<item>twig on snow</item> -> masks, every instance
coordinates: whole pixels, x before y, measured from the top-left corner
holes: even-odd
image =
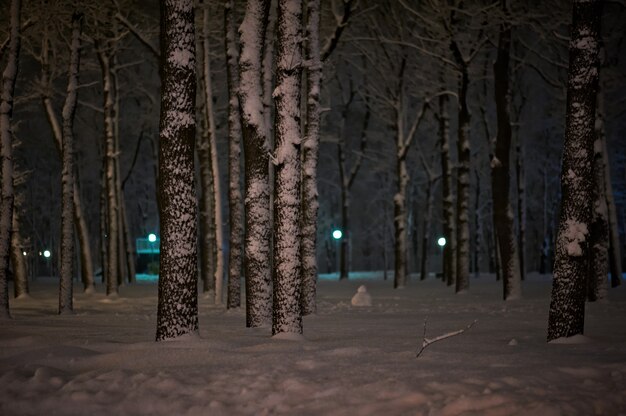
[[[462,329],[444,334],[433,338],[426,338],[426,333],[427,321],[428,317],[424,319],[423,337],[422,345],[416,355],[417,359],[427,347],[432,344],[436,342],[441,341],[448,338],[459,335],[470,329],[478,321],[475,320]]]

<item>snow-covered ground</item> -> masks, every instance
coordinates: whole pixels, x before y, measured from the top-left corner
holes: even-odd
[[[626,415],[626,288],[611,289],[609,302],[588,305],[585,336],[565,344],[545,343],[550,286],[549,280],[535,276],[524,284],[524,300],[512,302],[501,301],[501,286],[490,277],[472,279],[470,293],[458,296],[438,281],[412,282],[407,290],[392,290],[392,282],[370,276],[341,283],[322,278],[318,288],[319,314],[304,319],[305,341],[270,339],[269,329],[245,329],[243,310],[225,311],[200,298],[200,337],[171,342],[154,343],[157,295],[156,285],[147,283],[123,287],[119,298],[111,300],[100,294],[75,296],[75,316],[56,316],[57,291],[53,282],[38,281],[32,285],[32,299],[12,301],[13,321],[0,323],[0,415],[240,415],[286,414],[301,415],[544,415]],[[416,360],[415,355],[422,341],[423,321],[428,317],[427,338],[463,328],[477,318],[478,322],[466,333],[432,344]],[[362,283],[372,297],[372,307],[353,307],[350,300]]]

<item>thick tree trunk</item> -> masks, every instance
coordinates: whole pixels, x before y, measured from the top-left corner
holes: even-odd
[[[245,165],[245,224],[246,230],[244,262],[244,273],[246,281],[246,325],[251,328],[269,324],[272,312],[271,305],[272,300],[270,258],[269,158],[268,125],[266,121],[263,103],[262,61],[264,40],[269,10],[270,0],[248,0],[244,19],[239,29],[241,46],[241,53],[239,61],[240,73],[240,82],[239,95],[242,113]]]
[[[570,42],[565,139],[561,178],[562,197],[557,239],[552,293],[548,325],[548,341],[563,337],[569,337],[583,333],[587,276],[589,272],[589,234],[592,218],[592,173],[594,131],[598,77],[598,51],[599,47],[601,2],[597,0],[575,0],[573,6],[573,21],[570,38]]]
[[[301,143],[300,116],[300,80],[303,58],[301,53],[302,31],[302,0],[287,0],[279,2],[276,73],[277,85],[274,95],[276,112],[276,141],[274,219],[274,278],[272,334],[291,333],[302,333],[302,321],[300,301],[301,292],[300,257],[300,147]]]
[[[446,242],[443,251],[444,262],[443,279],[450,286],[456,282],[456,226],[454,216],[454,200],[452,172],[452,167],[450,151],[448,103],[449,99],[447,95],[441,95],[439,98],[439,112],[438,116],[439,128],[439,140],[441,160],[442,181],[443,219],[443,231]]]
[[[238,62],[239,56],[236,36],[234,0],[225,0],[225,44],[227,67],[227,76],[229,99],[228,112],[229,140],[229,201],[230,237],[228,287],[227,308],[238,308],[241,304],[241,285],[243,254],[243,227],[244,217],[241,187],[241,138],[242,134],[241,125],[241,115],[238,95],[239,81]]]
[[[513,211],[510,200],[510,158],[512,131],[510,117],[509,63],[511,37],[511,27],[507,24],[502,24],[500,30],[497,58],[494,64],[495,97],[497,117],[497,132],[494,157],[491,162],[492,186],[494,216],[497,238],[502,268],[503,294],[504,301],[521,298],[521,282],[514,225]],[[503,6],[506,13],[506,3],[502,2]]]
[[[319,150],[320,122],[320,97],[322,78],[322,65],[320,54],[319,26],[320,22],[320,0],[308,0],[306,8],[307,21],[306,28],[306,59],[308,63],[306,69],[307,105],[306,128],[302,151],[302,230],[301,248],[302,278],[301,302],[303,316],[316,313],[317,252],[316,248],[318,207],[317,168]]]
[[[203,13],[203,72],[205,108],[205,115],[208,125],[212,174],[213,178],[215,234],[216,234],[215,245],[217,250],[217,254],[215,272],[215,303],[220,306],[223,302],[223,286],[225,273],[224,270],[224,240],[223,208],[217,149],[217,132],[214,115],[212,86],[210,66],[209,35],[209,13],[208,6],[205,6]]]
[[[10,11],[10,38],[7,63],[2,76],[2,84],[0,94],[0,157],[1,183],[0,219],[0,318],[10,319],[8,282],[7,273],[9,262],[12,220],[14,198],[13,181],[12,130],[10,125],[13,111],[15,83],[17,78],[20,44],[20,14],[21,4],[20,0],[11,0]]]
[[[17,210],[14,210],[12,221],[11,251],[10,255],[11,263],[13,268],[14,290],[14,298],[23,298],[29,296],[29,286],[27,268],[25,257],[23,253],[24,249],[22,245],[22,240],[19,228],[19,216]]]
[[[161,239],[159,289],[156,340],[160,341],[198,332],[197,282],[197,201],[195,193],[194,166],[196,71],[193,2],[189,0],[161,0],[161,92],[160,142],[159,163],[159,204]]]
[[[74,11],[72,18],[72,34],[70,48],[70,63],[68,74],[67,94],[62,112],[63,125],[62,148],[62,204],[60,269],[59,314],[73,313],[73,295],[74,225],[74,208],[73,197],[74,185],[73,124],[77,101],[78,79],[80,64],[80,40],[83,15]]]

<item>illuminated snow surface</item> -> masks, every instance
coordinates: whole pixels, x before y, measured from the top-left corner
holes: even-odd
[[[270,328],[245,329],[243,310],[225,311],[200,298],[200,337],[187,337],[179,341],[154,343],[158,287],[149,283],[120,287],[120,297],[108,301],[102,293],[75,296],[75,316],[56,316],[57,290],[55,281],[40,280],[32,284],[32,299],[12,300],[13,321],[0,323],[0,415],[261,415],[265,414],[332,415],[559,415],[626,414],[626,287],[610,290],[608,303],[588,305],[584,342],[545,343],[550,289],[550,278],[533,276],[524,284],[524,300],[509,302],[501,301],[501,285],[490,276],[472,280],[470,292],[459,296],[434,278],[420,283],[413,275],[406,290],[392,290],[392,282],[372,273],[347,282],[331,281],[328,274],[319,282],[318,315],[304,318],[304,339],[299,341],[270,338]],[[464,334],[430,345],[417,360],[414,355],[422,341],[423,321],[428,316],[427,338],[464,328],[475,319],[479,321]],[[372,307],[352,307],[349,301],[362,283],[373,298]]]

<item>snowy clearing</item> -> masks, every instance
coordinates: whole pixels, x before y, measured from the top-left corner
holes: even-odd
[[[429,415],[561,415],[626,414],[626,290],[610,290],[608,303],[588,304],[584,343],[546,344],[546,332],[551,279],[534,276],[524,284],[524,298],[519,301],[501,301],[502,286],[491,277],[472,279],[470,293],[459,295],[435,279],[418,282],[414,275],[406,289],[393,291],[391,282],[370,276],[341,283],[323,278],[318,285],[318,315],[304,318],[304,341],[270,339],[270,328],[246,329],[244,310],[228,311],[210,305],[200,296],[200,337],[155,344],[157,286],[149,283],[121,287],[119,299],[107,299],[101,294],[75,296],[75,316],[56,316],[58,290],[52,281],[33,282],[30,299],[12,300],[13,320],[0,324],[0,414],[5,415],[248,415],[279,414],[388,415],[420,414]],[[431,338],[464,328],[475,319],[479,321],[467,332],[429,346],[417,360],[414,356],[422,343],[423,321],[428,318],[427,337]],[[370,307],[353,307],[350,300],[364,283],[373,303]]]

